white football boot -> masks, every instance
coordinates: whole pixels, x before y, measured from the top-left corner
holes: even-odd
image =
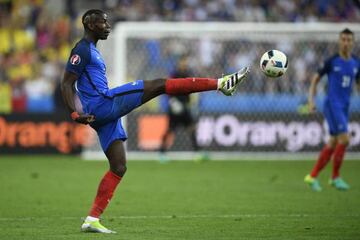
[[[110,233],[115,233],[117,232],[108,229],[101,224],[98,218],[87,217],[81,227],[81,231],[84,232],[101,233],[112,234]]]
[[[238,72],[224,76],[223,77],[218,79],[218,90],[220,90],[224,95],[229,96],[233,95],[236,90],[237,85],[245,80],[250,71],[250,69],[249,67],[245,67],[241,69]]]

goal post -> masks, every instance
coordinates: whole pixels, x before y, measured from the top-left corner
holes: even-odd
[[[251,70],[249,78],[239,89],[235,96],[229,98],[215,92],[194,94],[191,98],[191,107],[196,124],[196,139],[202,150],[208,153],[212,159],[292,159],[313,158],[327,139],[326,125],[320,114],[308,115],[304,109],[311,76],[326,58],[336,53],[339,32],[345,28],[350,28],[355,34],[354,55],[360,55],[359,43],[360,25],[343,23],[238,23],[209,22],[205,23],[173,22],[125,22],[115,24],[113,33],[107,41],[100,42],[99,47],[107,65],[107,73],[111,88],[138,79],[154,79],[169,76],[176,66],[178,59],[185,54],[189,59],[189,67],[196,76],[217,77],[250,64]],[[129,159],[157,159],[159,145],[163,134],[167,127],[166,115],[167,103],[167,96],[161,96],[129,114],[123,121],[129,138],[126,144]],[[285,75],[278,79],[268,79],[259,70],[259,61],[262,54],[269,49],[279,49],[288,55],[289,67]],[[360,150],[360,96],[354,89],[351,99],[351,119],[348,128],[352,136],[347,158],[355,158]],[[176,137],[171,144],[169,157],[173,159],[193,159],[194,155],[189,137],[184,128],[176,130]],[[105,157],[97,143],[84,149],[82,154],[85,159],[97,159]],[[317,105],[321,112],[326,85],[326,79],[320,82]]]

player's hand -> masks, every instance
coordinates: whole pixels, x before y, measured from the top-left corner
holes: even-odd
[[[95,121],[95,116],[93,115],[81,115],[76,119],[74,120],[77,122],[83,124],[89,124]]]
[[[74,112],[71,114],[71,118],[75,121],[82,124],[89,124],[95,121],[95,116],[93,115],[84,114],[80,114],[76,112]]]
[[[315,113],[316,111],[316,107],[314,102],[313,101],[309,101],[308,104],[308,109],[309,113]]]

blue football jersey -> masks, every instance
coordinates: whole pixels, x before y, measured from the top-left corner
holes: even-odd
[[[100,53],[93,42],[91,42],[83,38],[78,42],[72,50],[68,61],[66,66],[66,70],[75,74],[79,77],[75,83],[75,87],[80,97],[82,103],[85,108],[85,112],[89,112],[88,111],[87,107],[92,105],[101,103],[106,95],[107,97],[109,91],[108,82],[106,75],[106,66],[104,61]]]
[[[353,56],[349,59],[344,59],[337,54],[327,60],[322,68],[319,69],[318,72],[320,76],[327,75],[328,80],[327,87],[327,97],[326,101],[334,105],[347,107],[349,105],[351,92],[352,92],[352,86],[354,81],[359,79],[360,75],[360,63],[359,59]]]
[[[139,80],[109,89],[106,74],[106,67],[103,58],[94,44],[85,39],[81,39],[72,50],[66,66],[66,71],[76,74],[78,78],[75,84],[76,91],[81,103],[81,107],[76,107],[76,111],[81,111],[95,116],[95,121],[89,125],[96,130],[103,150],[106,151],[114,140],[120,140],[125,141],[127,137],[126,133],[121,123],[121,117],[127,114],[142,104],[143,100],[144,84],[143,80]]]

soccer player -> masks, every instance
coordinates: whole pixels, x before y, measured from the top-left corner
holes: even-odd
[[[249,68],[245,67],[238,72],[218,79],[190,77],[192,78],[171,79],[139,80],[112,89],[108,89],[108,82],[106,76],[106,66],[100,53],[96,47],[98,40],[106,40],[110,33],[111,27],[106,13],[100,10],[93,9],[86,12],[82,17],[82,21],[84,29],[84,36],[76,45],[71,52],[61,84],[61,88],[64,101],[69,109],[73,120],[79,123],[88,124],[97,132],[102,148],[109,162],[110,169],[105,174],[100,182],[94,202],[88,216],[82,225],[81,230],[87,232],[114,233],[99,222],[99,218],[109,203],[117,186],[123,178],[126,171],[126,158],[123,142],[128,138],[121,124],[121,117],[160,94],[181,95],[196,92],[218,90],[228,96],[234,93],[238,84],[248,77]]]
[[[339,190],[348,190],[349,186],[340,176],[340,170],[344,157],[346,149],[349,143],[348,127],[349,105],[353,82],[359,79],[360,62],[352,53],[354,39],[354,35],[352,31],[347,28],[340,32],[338,42],[339,52],[327,60],[324,65],[314,76],[311,83],[308,100],[308,105],[311,112],[315,112],[315,107],[314,98],[316,94],[316,88],[322,76],[327,75],[327,96],[325,100],[323,113],[328,125],[330,134],[330,138],[328,142],[321,151],[317,161],[310,174],[306,175],[304,181],[315,191],[322,191],[321,186],[317,178],[319,173],[326,165],[332,157],[333,161],[332,177],[329,182],[329,184]]]

